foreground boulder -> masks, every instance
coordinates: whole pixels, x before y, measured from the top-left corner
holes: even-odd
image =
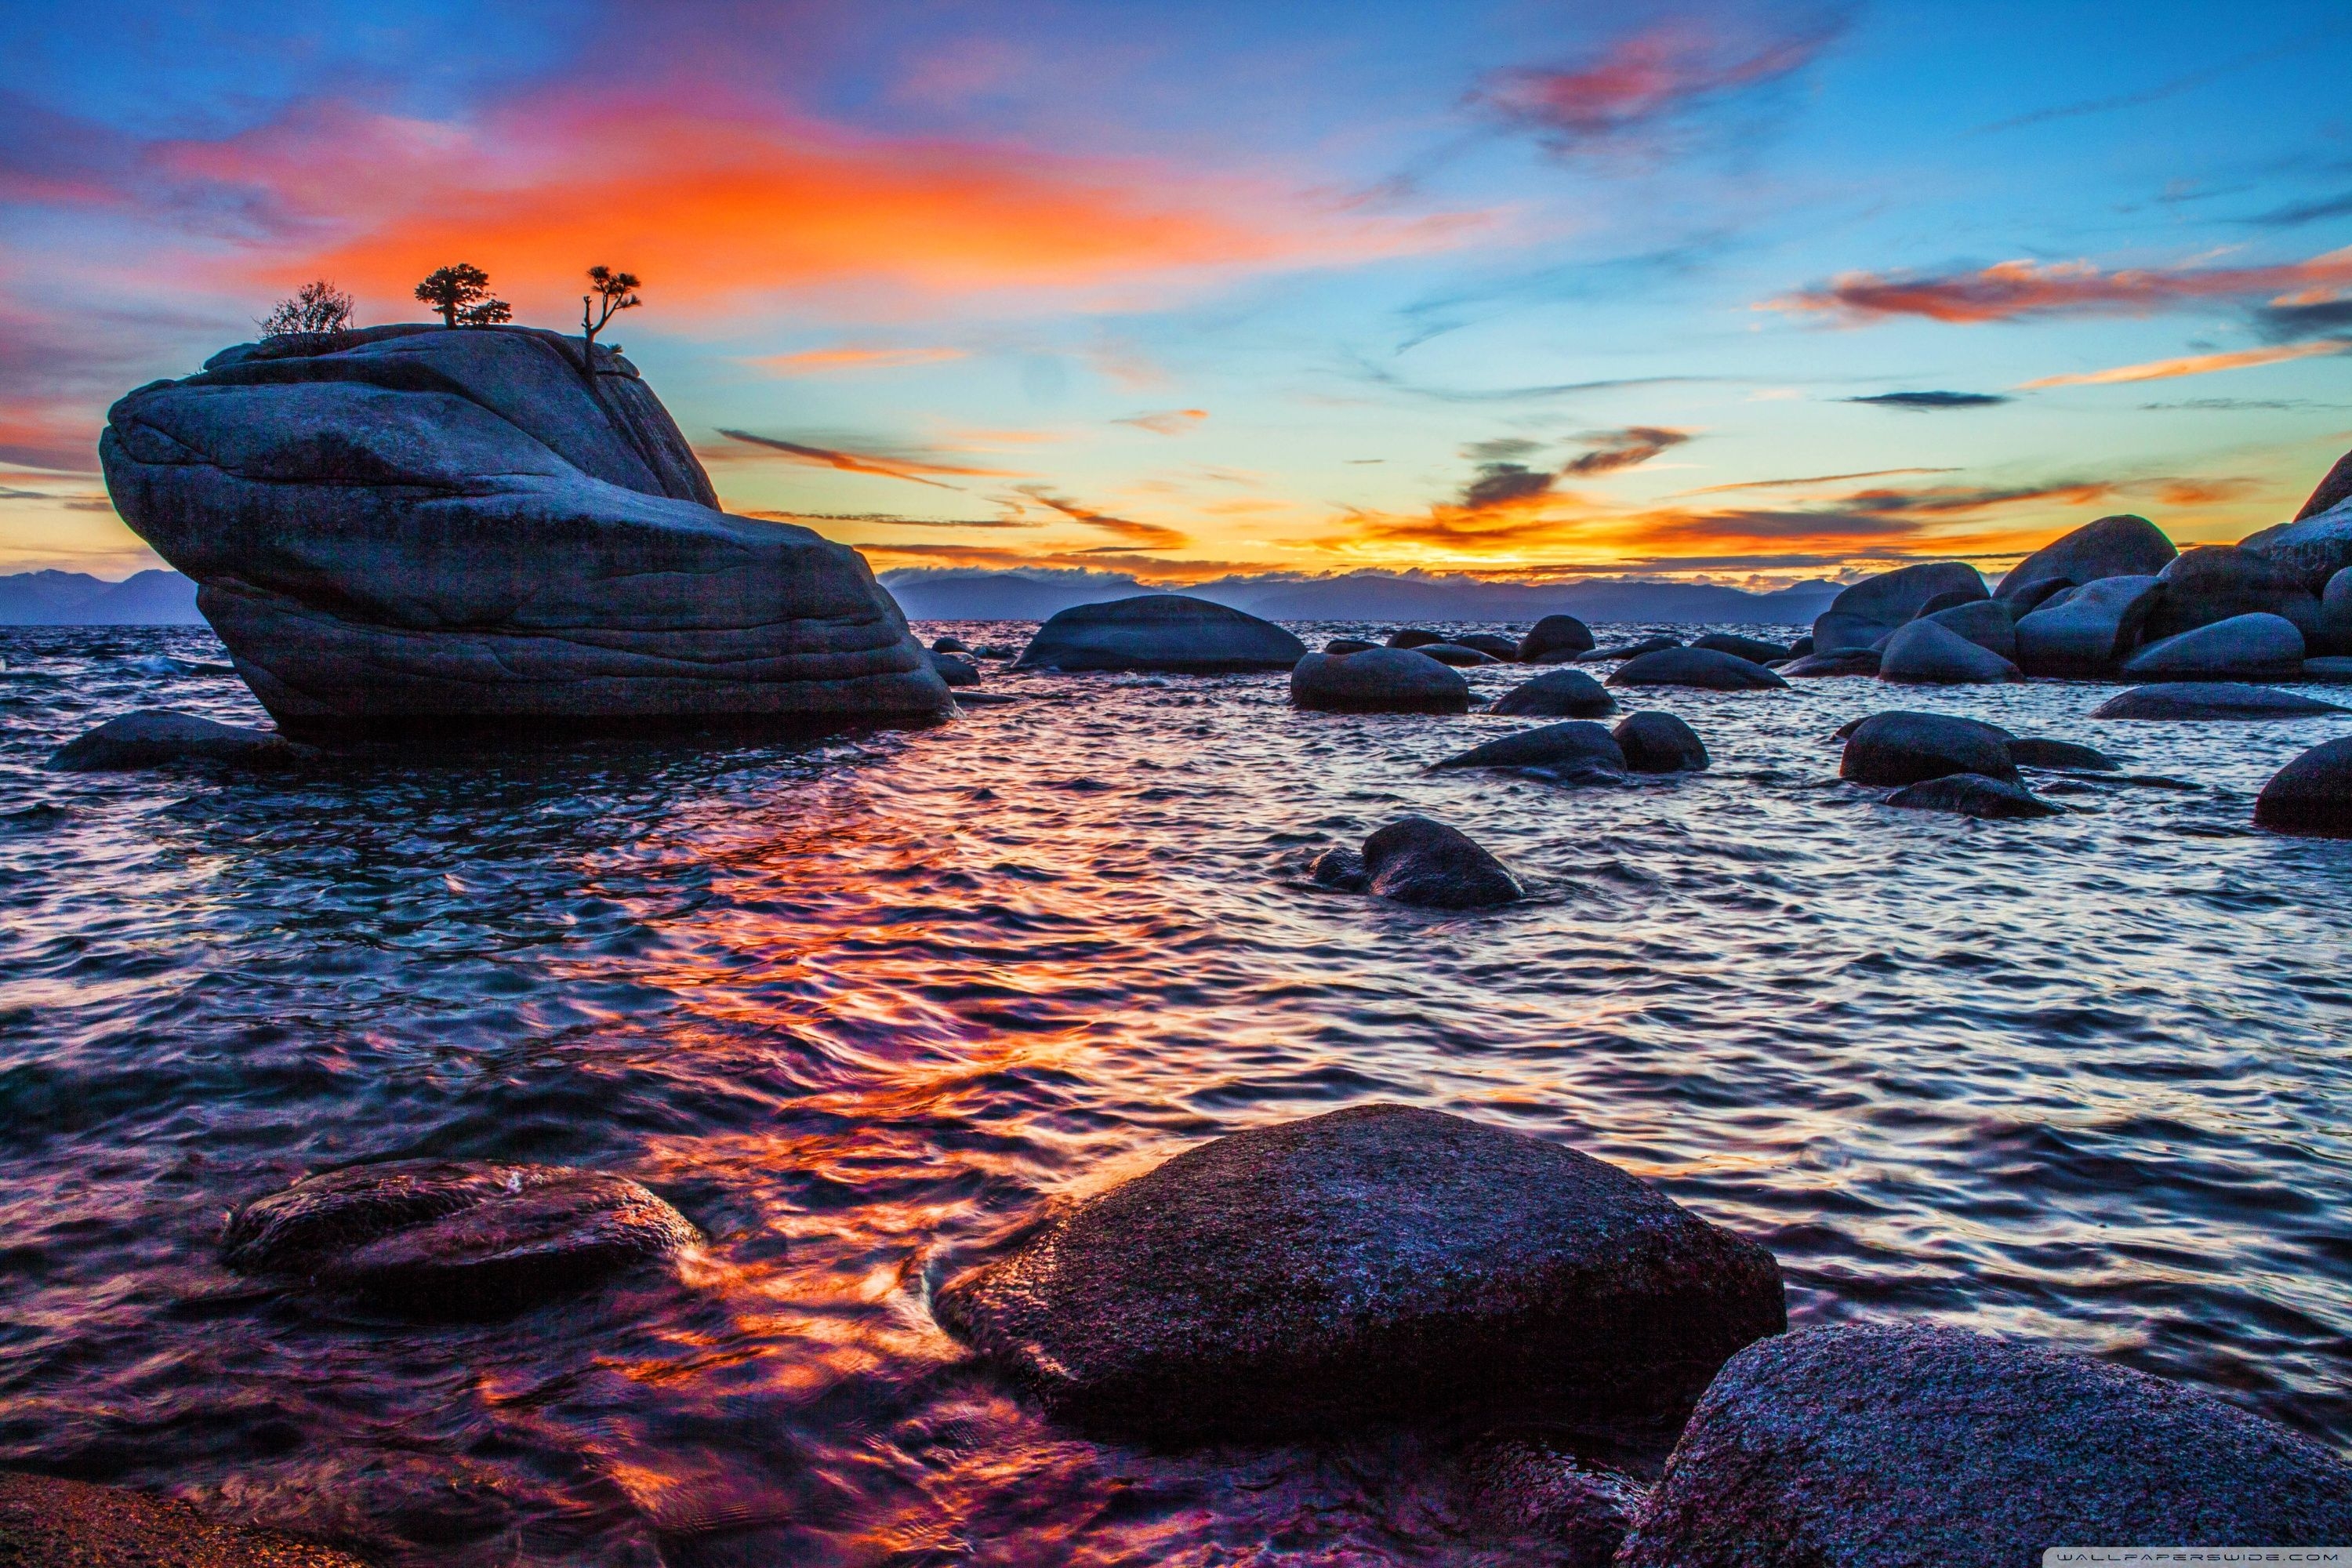
[[[43,1476],[0,1472],[0,1564],[7,1568],[367,1568],[362,1558],[282,1534],[216,1522],[186,1502],[121,1489]]]
[[[113,504],[134,531],[199,585],[198,604],[257,695],[288,733],[697,722],[929,721],[952,710],[947,689],[859,554],[802,527],[726,515],[686,439],[628,362],[604,349],[583,374],[580,342],[536,329],[403,326],[269,339],[215,354],[199,375],[135,390],[112,407],[99,451]]]
[[[2305,653],[2305,642],[2294,624],[2276,615],[2259,613],[2234,616],[2149,644],[2124,663],[2123,674],[2135,679],[2181,680],[2292,677],[2299,673]]]
[[[1520,641],[1517,653],[1519,661],[1528,663],[1546,663],[1570,658],[1594,648],[1597,642],[1588,626],[1578,618],[1565,615],[1554,615],[1541,617]]]
[[[1565,717],[1585,717],[1610,712],[1617,706],[1614,699],[1600,682],[1584,671],[1570,668],[1555,668],[1528,679],[1497,700],[1488,711],[1497,715]]]
[[[1346,655],[1307,653],[1291,668],[1290,701],[1300,709],[1349,712],[1424,712],[1456,713],[1467,711],[1471,700],[1468,684],[1457,671],[1415,649],[1376,647]]]
[[[2095,580],[2067,594],[2063,603],[2050,603],[2021,616],[2015,625],[2016,661],[2027,675],[2042,677],[2093,678],[2111,676],[2142,639],[2147,617],[2159,595],[2158,581],[2154,575],[2120,575]]]
[[[1814,623],[1812,632],[1815,652],[1825,653],[1874,646],[1893,630],[1913,619],[1930,602],[1953,595],[1948,602],[1969,602],[1990,597],[1979,573],[1965,562],[1922,563],[1877,575],[1845,588]]]
[[[551,1295],[581,1289],[634,1266],[670,1259],[702,1238],[676,1210],[635,1182],[610,1174],[550,1166],[434,1161],[411,1161],[357,1167],[316,1176],[234,1211],[222,1239],[222,1260],[239,1272],[288,1276],[396,1308],[437,1316],[477,1316],[518,1309]]]
[[[2060,814],[2060,808],[2042,801],[2019,783],[1969,773],[1944,775],[1900,789],[1884,802],[1887,806],[1901,809],[1937,810],[1983,819],[2014,819],[2044,817]]]
[[[1881,653],[1878,679],[1893,682],[1955,684],[2006,682],[2021,679],[2021,671],[2007,658],[1954,633],[1931,618],[1911,622],[1894,634]]]
[[[1784,645],[1727,633],[1709,633],[1693,640],[1689,646],[1725,653],[1758,664],[1791,658],[1790,649]]]
[[[2312,837],[2352,837],[2352,737],[2342,737],[2312,748],[2294,759],[2265,784],[2257,799],[2253,818],[2257,825],[2275,831]]]
[[[1994,597],[2015,609],[2020,616],[2063,588],[2083,586],[2113,577],[2154,577],[2173,562],[2179,552],[2168,538],[2149,521],[2129,513],[2102,518],[2066,533],[2023,560],[2002,578]]]
[[[2194,629],[2249,615],[2264,614],[2288,619],[2301,631],[2317,631],[2321,612],[2315,594],[2304,586],[2294,571],[2261,552],[2235,546],[2196,546],[2178,557],[2158,574],[2159,592],[2146,624],[2145,636],[2158,641]]]
[[[1741,658],[1706,648],[1677,647],[1643,654],[1628,660],[1609,675],[1607,685],[1617,687],[1671,686],[1721,690],[1786,689],[1788,683],[1773,671]]]
[[[1225,606],[1180,595],[1144,595],[1116,601],[1074,606],[1055,614],[1037,630],[1017,662],[1016,668],[1067,671],[1150,671],[1198,675],[1292,668],[1308,651],[1297,637],[1275,624]]]
[[[1941,1327],[1848,1325],[1762,1340],[1734,1357],[1701,1401],[1617,1561],[1618,1568],[1752,1568],[1759,1564],[1804,1564],[1811,1568],[2031,1568],[2051,1546],[2162,1543],[2169,1546],[2316,1545],[2352,1542],[2352,1469],[2318,1445],[2203,1393],[2125,1368]]]
[[[1539,1408],[1555,1419],[1672,1416],[1734,1351],[1786,1323],[1779,1268],[1764,1248],[1705,1222],[1618,1168],[1547,1142],[1430,1110],[1375,1104],[1233,1134],[1196,1148],[1076,1207],[1009,1257],[964,1275],[938,1293],[935,1310],[950,1330],[1020,1379],[1055,1413],[1087,1426],[1169,1437],[1294,1433],[1349,1422],[1490,1408]]]
[[[2352,500],[2345,500],[2322,511],[2305,513],[2296,521],[2260,531],[2241,542],[2240,549],[2262,554],[2277,563],[2305,588],[2316,594],[2336,573],[2352,566]]]
[[[1972,773],[2008,783],[2020,781],[2005,731],[1979,721],[1946,715],[1908,711],[1890,711],[1867,717],[1855,724],[1846,740],[1839,774],[1851,782],[1875,786],[1906,785],[1952,774]]]
[[[1711,762],[1701,738],[1679,717],[1660,711],[1649,710],[1632,714],[1619,723],[1612,732],[1622,752],[1626,767],[1636,772],[1655,773],[1706,770]]]
[[[274,733],[229,725],[173,710],[146,710],[112,719],[55,751],[44,764],[49,770],[89,772],[137,770],[189,762],[267,766],[295,761],[306,750]]]
[[[2341,706],[2275,689],[2228,682],[2168,682],[2135,688],[2108,700],[2091,713],[2092,718],[2131,720],[2235,720],[2252,721],[2293,719],[2348,710]]]
[[[1611,783],[1622,781],[1628,762],[1612,731],[1590,721],[1568,721],[1502,737],[1433,764],[1437,769],[1511,769],[1535,773],[1554,783]]]

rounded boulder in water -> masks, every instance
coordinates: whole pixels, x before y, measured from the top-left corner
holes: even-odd
[[[1460,643],[1448,641],[1419,645],[1411,650],[1450,666],[1460,667],[1475,667],[1500,662],[1492,654]]]
[[[1518,658],[1518,643],[1517,639],[1492,633],[1469,633],[1452,639],[1456,645],[1484,653],[1496,662],[1516,662]]]
[[[1763,1247],[1703,1220],[1622,1170],[1554,1143],[1431,1110],[1377,1103],[1233,1134],[1197,1147],[1068,1211],[1009,1256],[960,1277],[938,1293],[935,1309],[945,1326],[1027,1386],[1055,1414],[1087,1427],[1177,1439],[1293,1435],[1353,1422],[1534,1410],[1555,1421],[1601,1421],[1678,1415],[1732,1352],[1786,1324],[1780,1269]]]
[[[1878,678],[1885,681],[1927,684],[1978,684],[2013,681],[2021,679],[2021,672],[2009,659],[1959,636],[1932,619],[1913,622],[1896,630],[1881,652]]]
[[[1525,896],[1518,879],[1488,851],[1454,828],[1422,816],[1406,816],[1381,827],[1365,839],[1360,854],[1370,893],[1405,904],[1437,909],[1486,908],[1515,901]]]
[[[1550,615],[1538,619],[1519,644],[1517,656],[1521,663],[1546,663],[1571,658],[1595,648],[1596,641],[1589,627],[1578,618],[1565,615]]]
[[[1884,803],[1897,809],[1942,811],[1979,819],[2028,819],[2060,815],[2060,809],[2039,799],[2019,783],[1964,772],[1944,775],[1899,789]]]
[[[2156,1543],[2193,1548],[2352,1542],[2352,1468],[2317,1443],[2194,1389],[2086,1356],[2062,1355],[1943,1326],[1885,1324],[1817,1329],[1759,1341],[1734,1356],[1705,1394],[1617,1559],[1617,1568],[1751,1568],[1762,1563],[1822,1568],[2031,1568],[2053,1544]]]
[[[702,1238],[673,1207],[634,1181],[611,1174],[561,1167],[441,1161],[410,1161],[352,1168],[310,1178],[240,1207],[231,1216],[222,1241],[223,1261],[240,1272],[293,1277],[385,1305],[433,1316],[475,1317],[516,1310],[553,1295],[583,1289],[632,1267],[669,1261]]]
[[[2161,682],[2132,689],[2106,700],[2090,715],[2096,719],[2154,721],[2263,721],[2295,719],[2348,710],[2344,707],[2292,692],[2240,682]]]
[[[934,651],[927,656],[931,667],[950,688],[980,685],[982,677],[978,665],[971,659],[951,654]]]
[[[1709,633],[1693,640],[1689,646],[1728,654],[1754,663],[1762,664],[1792,657],[1790,648],[1784,645],[1727,633]]]
[[[1305,710],[1347,712],[1466,712],[1471,701],[1468,684],[1455,669],[1414,649],[1376,647],[1348,654],[1307,654],[1294,664],[1290,680],[1290,699],[1294,706]]]
[[[1628,762],[1614,736],[1601,724],[1588,721],[1568,721],[1498,738],[1433,764],[1438,769],[1538,769],[1563,778],[1621,779]]]
[[[945,635],[934,639],[929,651],[941,654],[970,655],[973,650],[964,639],[951,635]]]
[[[173,710],[148,710],[119,716],[56,750],[43,765],[53,771],[79,772],[131,771],[191,762],[263,766],[289,763],[310,752],[274,733],[225,724]]]
[[[1644,654],[1627,661],[1610,675],[1607,684],[1617,687],[1671,686],[1717,690],[1744,690],[1786,689],[1787,683],[1778,674],[1747,659],[1711,649],[1678,647]]]
[[[2253,819],[2259,826],[2291,835],[2352,838],[2352,737],[2342,737],[2314,747],[2294,759],[2267,782],[2257,798]]]
[[[2014,626],[2015,658],[2026,674],[2036,676],[2091,678],[2110,677],[2140,640],[2146,620],[2159,594],[2158,582],[2152,574],[2101,578],[2021,616]]]
[[[2124,664],[2123,674],[2139,679],[2257,679],[2292,677],[2299,673],[2306,650],[2303,635],[2293,623],[2273,614],[2253,613],[2220,620],[2148,645]]]
[[[1846,738],[1839,775],[1853,783],[1884,787],[1907,785],[1950,774],[1973,773],[2012,784],[2020,780],[2005,731],[1979,721],[1948,715],[1898,710],[1872,715],[1855,724]]]
[[[1176,595],[1143,595],[1115,601],[1074,606],[1055,614],[1042,626],[1020,656],[1017,668],[1065,671],[1150,671],[1189,674],[1212,674],[1290,668],[1307,652],[1296,636],[1271,622],[1204,600]]]
[[[1623,753],[1626,767],[1637,773],[1658,773],[1706,770],[1711,762],[1702,740],[1689,725],[1675,715],[1649,710],[1627,716],[1611,732]]]
[[[1555,717],[1588,717],[1612,711],[1618,704],[1603,685],[1588,673],[1571,668],[1554,668],[1526,680],[1496,700],[1488,711],[1496,715]]]
[[[1403,628],[1391,635],[1385,645],[1391,648],[1416,649],[1450,641],[1446,635],[1429,628]]]

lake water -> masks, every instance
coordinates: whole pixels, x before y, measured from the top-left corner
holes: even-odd
[[[1309,1445],[1158,1453],[1081,1440],[1026,1410],[930,1322],[925,1293],[1043,1211],[1223,1131],[1380,1099],[1427,1104],[1560,1141],[1629,1168],[1780,1257],[1795,1323],[1920,1316],[2056,1342],[2182,1379],[2352,1450],[2352,845],[2254,832],[2251,798],[2273,770],[2352,721],[2158,726],[2088,720],[2111,688],[2058,682],[1919,693],[1846,678],[1759,694],[1651,693],[1706,737],[1712,772],[1596,791],[1422,768],[1525,720],[1294,713],[1283,677],[989,676],[1020,699],[932,730],[791,744],[593,742],[531,752],[356,756],[278,775],[47,773],[53,745],[140,705],[261,721],[207,631],[0,630],[0,1463],[176,1491],[245,1517],[356,1539],[394,1564],[1507,1563],[1545,1560],[1470,1504],[1454,1437],[1363,1431]],[[493,1323],[416,1325],[268,1289],[216,1263],[223,1211],[318,1168],[418,1155],[552,1162],[627,1173],[669,1198],[711,1237],[677,1279],[641,1279]],[[1836,778],[1838,724],[1890,706],[1955,711],[2099,747],[2196,790],[2080,785],[2061,819],[2000,825],[1887,809]],[[1408,811],[1457,825],[1521,873],[1535,896],[1503,910],[1441,915],[1307,888],[1304,861]],[[1027,627],[927,627],[1011,642]],[[1472,671],[1490,693],[1524,673]]]

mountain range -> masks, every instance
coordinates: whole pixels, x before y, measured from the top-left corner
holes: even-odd
[[[34,626],[152,625],[197,625],[203,622],[195,605],[195,584],[175,571],[146,570],[116,583],[86,574],[48,570],[0,576],[0,625]]]

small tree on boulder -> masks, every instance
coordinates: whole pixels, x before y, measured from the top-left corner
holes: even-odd
[[[489,325],[512,320],[511,307],[505,301],[488,296],[488,274],[470,264],[461,263],[437,268],[417,286],[415,297],[442,313],[446,327]]]
[[[593,374],[594,337],[617,312],[643,304],[635,290],[642,281],[633,274],[599,265],[588,268],[593,293],[583,297],[583,368]]]
[[[302,285],[294,295],[280,300],[258,323],[264,337],[340,332],[351,329],[355,304],[353,297],[338,289],[332,282],[322,279]]]

